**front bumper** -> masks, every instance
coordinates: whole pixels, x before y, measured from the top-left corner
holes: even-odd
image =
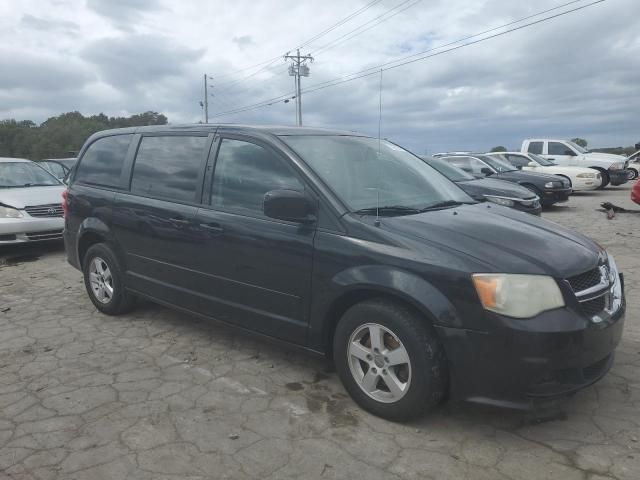
[[[521,211],[538,216],[542,215],[541,214],[542,210],[541,202],[537,199],[533,200],[518,201],[514,199],[514,206],[511,208]]]
[[[542,195],[541,201],[542,205],[548,206],[553,204],[567,201],[573,189],[569,188],[549,189],[543,190]]]
[[[593,384],[605,375],[613,365],[614,351],[622,335],[626,305],[624,301],[622,276],[619,276],[617,286],[620,298],[614,310],[592,319],[586,316],[575,298],[563,308],[545,312],[532,319],[515,319],[484,311],[487,322],[492,325],[491,331],[480,331],[437,326],[450,362],[451,382],[451,396],[455,399],[519,409],[530,409],[534,402],[564,397]]]
[[[62,232],[64,225],[64,219],[60,217],[53,217],[39,218],[31,217],[26,214],[21,218],[4,218],[0,219],[0,245],[33,242],[49,240],[57,240],[62,238]]]
[[[597,189],[602,183],[602,179],[599,173],[597,178],[580,178],[576,177],[572,178],[572,187],[573,191],[589,191]]]
[[[625,169],[621,170],[608,170],[609,179],[612,186],[623,185],[621,184],[627,183],[628,179],[627,174]]]

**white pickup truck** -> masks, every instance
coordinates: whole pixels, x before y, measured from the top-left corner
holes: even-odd
[[[611,154],[591,152],[570,141],[565,140],[547,139],[528,139],[523,141],[521,151],[540,155],[552,161],[558,165],[587,167],[601,171],[602,181],[600,188],[603,188],[610,183],[612,185],[619,185],[627,182],[627,158],[622,156]]]

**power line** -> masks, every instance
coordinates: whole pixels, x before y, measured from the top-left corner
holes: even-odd
[[[484,33],[475,34],[445,45],[433,48],[379,65],[347,75],[348,78],[336,79],[313,85],[304,92],[310,93],[327,88],[376,74],[381,70],[389,70],[437,56],[466,47],[473,45],[554,19],[604,2],[606,0],[597,0],[590,3],[571,9],[531,22],[498,33],[427,55],[425,53],[458,43],[476,37]],[[274,104],[285,99],[290,93],[264,101],[225,112],[218,113],[214,117],[239,113]],[[575,0],[556,7],[543,11],[486,31],[485,33],[509,26],[523,21],[575,3],[581,0]],[[419,56],[411,60],[406,59]],[[382,68],[389,65],[387,68]]]
[[[388,11],[350,31],[326,44],[318,48],[319,49],[313,52],[317,55],[349,40],[371,29],[388,20],[419,3],[422,0],[405,0]],[[413,2],[401,9],[396,10],[410,2]],[[382,18],[394,11],[394,13],[385,18]],[[372,23],[374,24],[362,29]]]
[[[321,47],[317,52],[323,52],[347,41],[375,27],[420,2],[422,0],[406,0],[380,15],[333,40]],[[297,48],[301,48],[320,38],[380,2],[382,0],[373,0],[360,9],[354,12],[337,23],[304,42]],[[228,89],[246,81],[251,78],[268,69],[276,61],[273,59],[260,69],[242,78],[225,82],[220,85],[216,85],[216,88],[225,87],[222,91],[229,93]],[[245,87],[242,91],[249,90]]]
[[[305,41],[293,49],[293,50],[301,48],[322,37],[364,12],[382,1],[383,0],[373,0],[354,12],[353,12],[336,23]],[[242,82],[256,75],[282,57],[281,55],[270,59],[252,66],[246,67],[236,71],[237,72],[249,70],[259,66],[263,67],[242,79],[231,80],[222,84]],[[224,78],[235,75],[233,72],[228,74],[219,75],[218,78]]]

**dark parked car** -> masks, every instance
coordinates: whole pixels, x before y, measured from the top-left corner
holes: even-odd
[[[569,181],[554,175],[524,171],[519,170],[507,161],[496,157],[480,154],[442,156],[441,158],[464,170],[478,178],[482,178],[490,176],[497,179],[516,183],[527,188],[539,196],[543,206],[549,206],[556,203],[567,201],[572,191]]]
[[[541,205],[539,197],[530,190],[510,182],[491,178],[485,178],[479,179],[450,163],[437,158],[427,157],[421,157],[432,167],[450,180],[454,182],[476,201],[487,201],[536,215],[541,215]]]
[[[88,296],[99,311],[113,315],[128,311],[138,295],[198,316],[210,318],[332,358],[346,389],[363,408],[388,419],[415,417],[447,397],[527,409],[533,400],[566,396],[598,380],[610,369],[623,328],[625,309],[622,280],[613,257],[588,238],[555,224],[494,204],[477,202],[419,158],[392,143],[351,133],[307,128],[191,125],[130,128],[97,133],[86,141],[65,193],[65,241],[69,263],[83,271]]]

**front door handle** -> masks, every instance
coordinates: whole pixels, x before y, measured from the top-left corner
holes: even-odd
[[[209,232],[213,234],[222,234],[224,230],[223,227],[216,223],[202,223],[201,222],[200,227]]]

